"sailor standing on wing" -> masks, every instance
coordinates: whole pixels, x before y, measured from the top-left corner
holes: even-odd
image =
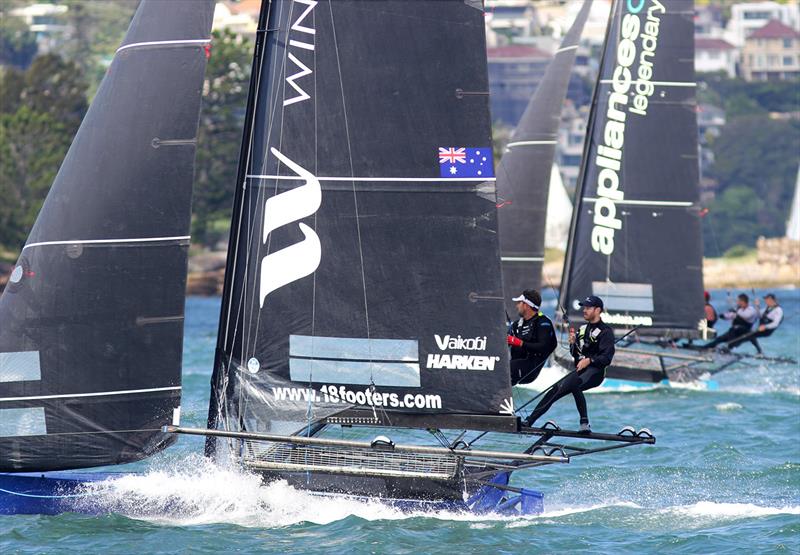
[[[587,323],[582,326],[577,336],[571,330],[569,340],[571,353],[576,363],[576,371],[569,374],[554,386],[544,397],[526,420],[526,425],[530,426],[559,399],[571,393],[574,398],[580,417],[580,431],[591,432],[585,396],[583,392],[601,385],[605,376],[605,368],[611,364],[615,351],[615,343],[613,329],[602,321],[603,301],[599,297],[591,295],[579,303],[583,310],[583,316]]]
[[[541,296],[537,290],[526,290],[520,295],[512,299],[516,304],[520,319],[510,324],[507,339],[507,343],[510,348],[511,359],[510,364],[512,385],[531,383],[536,379],[547,360],[557,346],[557,340],[554,327],[549,318],[540,310]]]

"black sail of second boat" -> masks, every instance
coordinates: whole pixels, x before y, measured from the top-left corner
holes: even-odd
[[[49,192],[0,300],[0,471],[45,471],[109,465],[139,460],[169,445],[175,438],[161,432],[160,427],[173,421],[180,408],[183,323],[193,175],[198,119],[214,9],[213,0],[143,0],[97,92]]]
[[[470,1],[296,1],[265,2],[260,21],[266,38],[259,43],[236,200],[209,419],[210,428],[293,434],[304,422],[351,423],[417,427],[461,427],[511,431],[515,428],[505,335],[496,216],[482,2]]]
[[[540,287],[544,257],[546,218],[551,173],[557,141],[561,110],[565,98],[580,37],[591,8],[592,0],[586,0],[568,31],[523,114],[497,170],[498,212],[504,290],[508,298],[526,289]]]
[[[579,180],[560,299],[571,320],[580,321],[579,299],[591,294],[602,296],[605,302],[604,321],[618,328],[640,327],[640,333],[692,337],[703,317],[702,252],[699,201],[692,0],[614,1],[600,74],[589,122],[581,176]]]

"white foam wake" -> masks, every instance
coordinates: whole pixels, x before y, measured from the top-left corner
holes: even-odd
[[[721,503],[710,501],[702,501],[689,505],[671,507],[662,511],[669,513],[696,518],[725,519],[754,518],[784,514],[795,515],[800,515],[800,506],[768,507],[747,503]]]
[[[192,455],[182,459],[170,461],[167,466],[139,474],[129,474],[86,486],[90,494],[85,501],[102,510],[161,524],[185,526],[221,523],[250,527],[275,528],[303,523],[326,524],[352,517],[369,521],[382,520],[399,520],[423,516],[440,520],[473,522],[477,525],[487,522],[506,522],[510,525],[520,525],[544,518],[554,518],[616,506],[639,507],[633,504],[621,503],[574,507],[562,506],[547,507],[542,515],[530,516],[486,514],[480,515],[455,511],[406,511],[381,502],[343,496],[321,496],[297,489],[282,481],[263,485],[259,476],[234,468],[221,467],[198,455]]]

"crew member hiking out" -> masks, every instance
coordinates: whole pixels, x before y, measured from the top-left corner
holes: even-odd
[[[540,310],[541,296],[537,290],[526,290],[520,295],[512,299],[516,304],[517,310],[520,318],[510,324],[507,339],[511,357],[510,365],[512,385],[527,384],[535,380],[549,357],[558,345],[554,327],[550,319]]]
[[[783,311],[774,294],[770,293],[764,297],[767,307],[760,313],[759,324],[756,330],[747,333],[727,343],[728,348],[734,348],[747,341],[753,344],[759,354],[764,354],[756,338],[770,336],[780,325],[784,316]],[[759,303],[758,299],[754,301],[758,310]]]
[[[569,339],[570,351],[576,365],[576,371],[570,373],[548,391],[537,406],[526,420],[526,425],[530,426],[541,416],[559,399],[571,393],[580,416],[580,431],[591,432],[585,396],[583,392],[601,385],[605,376],[605,368],[611,364],[615,351],[615,343],[613,329],[602,321],[603,300],[596,296],[589,296],[579,303],[583,308],[583,316],[587,323],[581,327],[577,336],[571,330]]]
[[[760,315],[757,310],[749,304],[749,297],[743,293],[738,295],[735,310],[728,311],[721,316],[724,319],[732,320],[731,327],[723,334],[718,336],[713,340],[699,347],[703,349],[713,348],[720,344],[730,342],[745,335],[750,333],[752,327]]]

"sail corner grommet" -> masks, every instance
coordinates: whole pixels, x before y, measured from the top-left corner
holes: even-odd
[[[260,368],[260,363],[257,358],[253,357],[247,361],[247,369],[251,374],[255,374],[259,372]]]

